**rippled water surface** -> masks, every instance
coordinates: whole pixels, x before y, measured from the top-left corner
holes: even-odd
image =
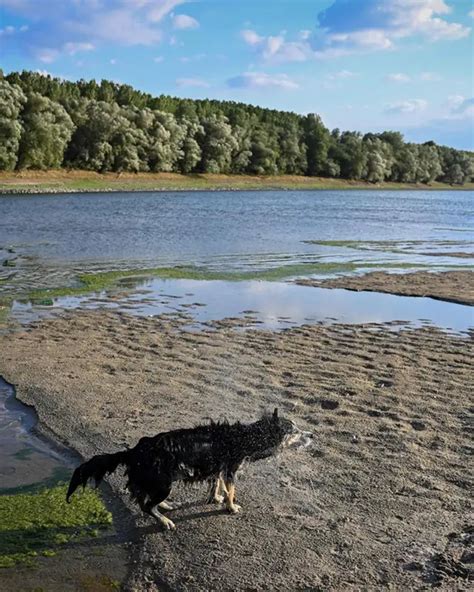
[[[144,193],[8,196],[0,196],[0,257],[9,258],[8,247],[26,256],[46,273],[65,268],[94,269],[149,266],[173,266],[177,264],[196,264],[219,270],[240,269],[260,269],[297,263],[324,261],[399,261],[437,265],[466,265],[470,259],[456,257],[459,252],[473,256],[474,218],[473,193],[464,191],[265,191]],[[320,241],[340,241],[324,244]]]

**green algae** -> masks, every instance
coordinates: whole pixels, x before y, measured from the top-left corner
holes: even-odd
[[[12,455],[18,460],[26,460],[30,458],[33,453],[34,452],[32,448],[23,448]]]
[[[305,243],[323,246],[369,251],[380,251],[388,253],[419,255],[425,255],[428,253],[419,253],[411,250],[412,247],[419,247],[427,244],[428,241],[420,240],[351,240],[306,240]],[[463,246],[471,246],[473,242],[469,241],[439,240],[429,241],[431,246],[452,246],[456,245]]]
[[[30,292],[25,296],[26,300],[36,303],[63,296],[72,296],[107,290],[118,286],[121,280],[136,278],[137,283],[150,278],[170,279],[239,281],[259,280],[266,281],[278,281],[303,276],[322,274],[352,272],[362,269],[378,268],[383,269],[405,269],[428,268],[434,267],[433,265],[405,262],[376,263],[372,262],[355,261],[353,262],[321,262],[298,264],[275,267],[263,270],[241,271],[214,271],[201,267],[186,266],[151,268],[113,271],[90,274],[81,274],[77,277],[79,282],[77,286],[35,290]],[[454,268],[463,266],[449,266]]]
[[[73,540],[81,540],[98,535],[98,529],[108,528],[112,523],[112,516],[105,507],[97,492],[89,489],[74,497],[70,505],[65,502],[67,487],[65,483],[31,493],[22,493],[11,495],[0,495],[0,568],[8,568],[19,564],[34,565],[35,556],[52,556],[58,552],[61,546]]]

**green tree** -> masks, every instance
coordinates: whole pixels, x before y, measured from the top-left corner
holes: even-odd
[[[0,170],[13,170],[17,164],[20,142],[22,131],[22,124],[19,117],[27,98],[19,86],[9,84],[5,79],[0,79]]]
[[[193,172],[196,168],[202,157],[202,151],[197,139],[200,136],[204,136],[204,129],[196,118],[190,119],[183,118],[180,122],[184,130],[184,135],[181,152],[181,156],[178,161],[177,166],[178,171],[185,174]]]
[[[204,132],[200,137],[200,144],[202,152],[202,157],[200,167],[203,172],[212,173],[225,173],[229,172],[231,167],[232,155],[238,148],[237,142],[233,135],[232,129],[226,117],[220,114],[214,115],[204,118],[201,122]]]
[[[304,142],[307,148],[306,153],[307,165],[306,174],[310,176],[326,175],[331,176],[337,176],[329,174],[329,171],[334,170],[334,166],[328,166],[328,152],[330,144],[330,134],[319,116],[315,114],[309,114],[303,120],[304,138]]]
[[[65,109],[59,104],[37,93],[30,93],[27,98],[27,102],[22,115],[24,132],[20,141],[18,164],[19,168],[29,168],[42,169],[57,168],[62,165],[65,151],[74,130],[74,124]]]
[[[268,133],[264,127],[261,125],[254,129],[251,140],[251,156],[248,168],[248,172],[261,175],[272,175],[278,172],[277,160],[278,156],[278,143],[276,138]]]

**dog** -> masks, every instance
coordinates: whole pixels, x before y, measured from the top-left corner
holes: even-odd
[[[221,422],[215,422],[189,429],[181,429],[160,433],[153,437],[142,437],[135,447],[115,453],[98,455],[77,467],[72,476],[66,496],[67,503],[80,484],[84,487],[93,478],[97,487],[105,476],[112,473],[121,465],[125,465],[125,473],[128,479],[127,488],[142,510],[154,518],[166,529],[175,529],[175,524],[156,509],[171,510],[177,507],[165,501],[171,492],[173,482],[182,481],[186,483],[210,482],[210,489],[207,502],[225,503],[228,512],[236,514],[242,507],[235,503],[235,475],[245,461],[252,462],[272,456],[284,448],[299,448],[308,446],[312,438],[312,433],[299,430],[293,422],[279,416],[276,408],[272,414],[265,414],[257,421],[249,424]]]

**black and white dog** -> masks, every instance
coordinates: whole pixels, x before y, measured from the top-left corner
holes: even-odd
[[[264,415],[259,421],[249,424],[212,423],[189,429],[182,429],[161,433],[153,437],[143,437],[134,448],[111,454],[98,455],[81,465],[74,471],[67,494],[67,502],[80,484],[85,487],[89,479],[94,479],[97,486],[105,476],[115,471],[120,464],[126,467],[125,473],[128,477],[127,488],[142,510],[155,518],[167,529],[174,529],[175,525],[171,520],[159,512],[157,508],[168,510],[175,508],[164,500],[169,496],[174,481],[183,481],[187,483],[208,481],[211,485],[208,503],[225,501],[227,510],[231,513],[237,513],[241,508],[235,502],[235,474],[245,461],[254,461],[268,457],[287,447],[305,447],[311,442],[312,433],[300,431],[292,421],[279,417],[277,408],[272,415]]]

